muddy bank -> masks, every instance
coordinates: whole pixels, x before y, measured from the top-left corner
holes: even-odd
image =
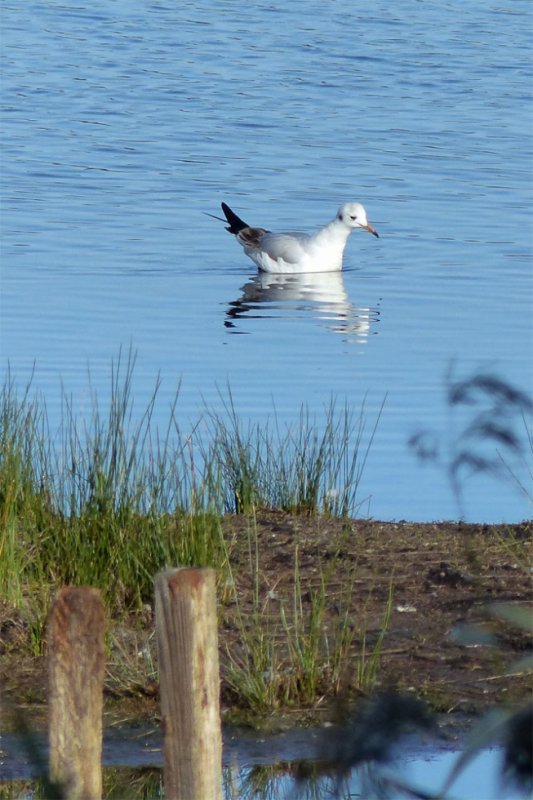
[[[258,708],[239,693],[230,670],[246,662],[247,650],[256,640],[258,619],[262,631],[276,641],[276,667],[281,675],[279,694],[273,694],[261,717],[294,725],[307,721],[321,722],[338,715],[338,697],[353,699],[387,686],[417,693],[438,713],[476,714],[496,703],[515,703],[529,696],[533,685],[529,674],[507,674],[509,667],[531,648],[531,639],[524,632],[491,618],[486,609],[496,601],[519,605],[531,603],[532,524],[488,526],[442,523],[421,524],[322,519],[266,512],[253,518],[228,515],[223,522],[231,570],[221,569],[219,587],[219,630],[222,682],[222,703],[225,719],[232,721],[255,717]],[[106,684],[106,711],[108,718],[121,721],[157,716],[156,652],[152,610],[148,604],[143,610],[109,622],[109,666]],[[3,604],[0,610],[0,677],[9,706],[31,714],[32,721],[42,720],[46,695],[45,656],[32,654],[32,628],[22,612]],[[285,649],[298,624],[302,625],[301,636],[305,638],[308,622],[321,596],[320,647],[327,650],[336,644],[342,626],[347,650],[341,671],[333,675],[330,659],[316,665],[314,695],[303,686],[298,701],[298,679]],[[495,637],[493,646],[467,645],[453,640],[453,632],[465,624],[477,624]],[[374,676],[369,673],[370,654],[378,652]],[[293,683],[293,694],[283,692],[283,686]],[[387,631],[376,649],[385,623]]]

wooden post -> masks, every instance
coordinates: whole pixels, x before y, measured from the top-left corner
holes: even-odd
[[[212,569],[185,568],[158,573],[155,584],[155,606],[160,678],[161,705],[164,739],[164,790],[166,800],[216,800],[222,798],[222,748],[219,703],[219,675],[217,635],[215,573]]]
[[[65,800],[102,800],[102,775],[101,771],[103,687],[105,660],[104,645],[104,630],[105,618],[102,600],[98,590],[85,586],[61,588],[54,602],[48,622],[48,681],[50,774],[51,780],[61,786]]]

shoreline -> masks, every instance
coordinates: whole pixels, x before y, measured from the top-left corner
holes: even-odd
[[[494,704],[513,705],[531,695],[532,675],[506,673],[532,645],[526,633],[490,616],[487,609],[496,602],[518,607],[531,602],[532,523],[488,526],[457,522],[423,523],[387,522],[292,515],[283,512],[259,511],[254,515],[226,515],[222,521],[223,536],[228,543],[228,565],[219,571],[219,645],[221,668],[221,705],[223,722],[278,728],[284,718],[306,724],[333,720],[340,700],[356,705],[358,699],[390,687],[416,694],[438,714],[477,715]],[[143,608],[109,620],[105,712],[107,720],[158,720],[157,662],[152,607],[147,603]],[[2,603],[0,610],[1,649],[0,676],[9,705],[30,715],[36,726],[45,717],[46,681],[44,654],[32,655],[31,625],[21,611]],[[256,693],[239,692],[239,680],[252,677],[260,668],[259,637],[271,639],[270,657],[277,672],[274,692],[266,680]],[[472,624],[494,639],[491,646],[453,641],[451,633]],[[307,655],[315,660],[307,677],[302,663],[289,659],[291,646],[307,645],[313,636],[320,640]],[[342,642],[345,660],[336,662],[322,652]],[[321,616],[316,631],[308,627],[318,608]]]

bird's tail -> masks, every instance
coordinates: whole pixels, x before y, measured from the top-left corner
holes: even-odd
[[[224,214],[229,225],[226,229],[233,234],[237,234],[243,229],[249,227],[247,223],[240,218],[230,209],[228,205],[222,202],[221,207]]]

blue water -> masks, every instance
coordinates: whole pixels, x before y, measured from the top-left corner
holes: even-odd
[[[334,395],[359,410],[364,399],[369,433],[385,395],[386,403],[362,481],[363,513],[386,519],[466,518],[481,521],[518,521],[532,512],[518,481],[531,493],[527,446],[521,454],[502,453],[517,479],[480,475],[466,482],[460,508],[442,469],[420,464],[406,444],[411,434],[427,427],[449,448],[470,417],[450,421],[443,383],[452,363],[459,378],[483,369],[530,393],[533,383],[531,176],[531,5],[527,2],[376,2],[361,6],[348,1],[294,3],[194,2],[4,2],[2,14],[2,128],[1,366],[23,387],[33,373],[33,387],[45,397],[52,426],[59,424],[61,382],[81,414],[89,406],[88,369],[93,387],[103,392],[120,347],[138,351],[133,393],[138,410],[147,402],[158,374],[163,379],[156,419],[166,425],[170,400],[180,382],[179,424],[192,426],[204,407],[221,408],[220,387],[229,386],[241,417],[261,422],[275,410],[279,422],[294,422],[303,403],[319,415]],[[331,219],[341,201],[361,200],[381,238],[355,233],[349,242],[342,277],[274,283],[255,280],[255,269],[220,223],[208,217],[224,199],[249,222],[271,228],[310,229]],[[524,427],[515,419],[516,433],[525,441]]]
[[[501,780],[501,751],[494,749],[481,752],[460,774],[449,790],[444,796],[444,800],[519,800],[527,795],[516,787]],[[272,796],[283,800],[302,800],[307,797],[312,797],[318,800],[328,800],[333,797],[342,800],[351,800],[351,798],[375,798],[386,797],[392,800],[401,800],[414,795],[389,786],[386,793],[380,794],[378,789],[358,774],[354,771],[339,787],[337,779],[324,778],[308,789],[299,787],[291,778],[279,778],[271,781],[269,788]],[[442,790],[450,773],[460,754],[451,752],[433,752],[424,754],[418,753],[407,758],[404,763],[387,772],[390,777],[413,790],[421,792],[420,796],[442,796],[437,793]],[[246,786],[246,771],[241,774],[242,783]],[[229,795],[228,800],[233,800],[233,796]]]

